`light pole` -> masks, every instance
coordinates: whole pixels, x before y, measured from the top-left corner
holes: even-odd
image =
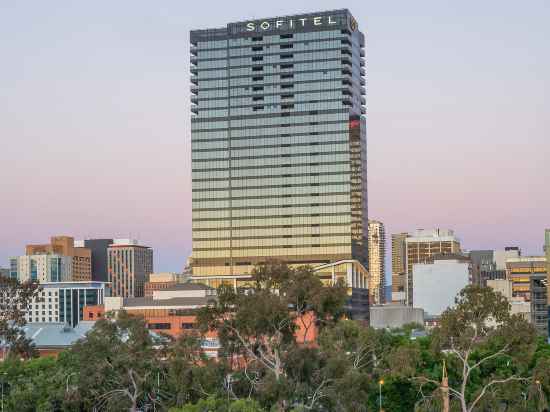
[[[384,384],[384,380],[382,379],[381,379],[379,381],[379,411],[382,412],[382,385]]]

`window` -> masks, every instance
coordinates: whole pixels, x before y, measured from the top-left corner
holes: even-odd
[[[293,38],[293,34],[282,34],[284,35],[280,35],[280,39],[288,39]]]
[[[294,87],[294,85],[292,84],[282,84],[281,87],[281,89],[290,89]]]
[[[252,100],[255,101],[263,101],[264,99],[264,97],[262,96],[254,96]]]
[[[294,108],[294,104],[282,104],[281,107],[283,109],[292,109]]]
[[[194,324],[192,323],[182,323],[181,326],[182,329],[187,330],[194,329]]]
[[[252,71],[263,71],[263,66],[254,66],[253,68],[252,66]]]
[[[293,58],[293,54],[289,54],[291,53],[287,54],[282,54],[280,55],[280,59],[288,59]]]
[[[251,79],[254,81],[261,81],[265,78],[262,76],[255,76]]]
[[[280,77],[282,79],[292,79],[294,78],[294,74],[281,74]]]
[[[253,56],[252,59],[252,61],[263,61],[263,56]]]
[[[263,37],[259,36],[257,37],[252,37],[252,41],[262,41],[263,39]]]
[[[252,51],[263,51],[263,46],[254,46],[253,48],[252,46]]]
[[[281,99],[287,99],[294,98],[294,94],[283,94],[282,96],[281,94]]]
[[[281,64],[281,69],[291,69],[295,66],[292,64]]]
[[[171,326],[171,324],[169,323],[152,323],[148,324],[148,326],[149,329],[165,330],[169,330]]]
[[[253,89],[253,91],[263,91],[264,89],[264,87],[262,86],[254,86]]]
[[[264,110],[264,106],[254,106],[253,109],[253,111],[259,111]]]
[[[280,49],[288,49],[293,48],[293,44],[281,44],[280,47]]]

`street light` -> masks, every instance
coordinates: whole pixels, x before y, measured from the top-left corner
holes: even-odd
[[[384,384],[384,380],[382,379],[380,379],[379,382],[379,411],[382,412],[382,385]]]

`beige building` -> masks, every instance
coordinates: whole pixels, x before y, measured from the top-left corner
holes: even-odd
[[[374,220],[368,220],[368,239],[369,261],[369,278],[368,285],[370,300],[370,304],[381,304],[385,302],[385,229],[382,222]]]
[[[506,279],[497,279],[493,280],[487,280],[487,286],[491,288],[495,291],[500,293],[507,298],[510,303],[510,313],[513,315],[518,314],[522,316],[527,322],[532,322],[531,310],[531,306],[529,302],[527,302],[523,296],[514,296],[513,287],[513,281]]]
[[[454,234],[453,230],[443,229],[434,229],[430,230],[418,229],[409,237],[405,238],[406,248],[406,283],[405,288],[407,305],[414,305],[413,298],[413,289],[414,285],[413,272],[413,265],[420,263],[430,263],[435,255],[457,254],[461,252],[460,241]]]
[[[111,284],[112,296],[117,297],[143,297],[145,284],[153,270],[153,250],[149,247],[141,245],[135,240],[127,239],[115,239],[109,247],[107,251],[108,259],[108,280]]]
[[[50,244],[42,244],[26,245],[26,256],[41,255],[54,255],[67,256],[71,258],[72,264],[70,279],[65,280],[68,281],[92,281],[91,249],[75,246],[75,242],[73,237],[65,236],[55,236],[50,239]]]
[[[531,279],[533,276],[546,275],[547,271],[547,261],[545,256],[521,256],[506,259],[505,265],[506,267],[506,278],[512,282],[512,297],[523,297],[526,302],[531,302]]]
[[[392,301],[398,303],[404,303],[406,299],[406,241],[405,243],[406,238],[410,236],[408,233],[403,232],[403,233],[392,234]]]

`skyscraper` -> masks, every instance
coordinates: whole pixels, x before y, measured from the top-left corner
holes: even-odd
[[[406,299],[406,244],[405,239],[410,236],[407,232],[392,234],[392,301],[404,303]]]
[[[109,245],[113,244],[113,239],[85,239],[83,243],[85,247],[91,250],[92,260],[92,280],[95,281],[107,282],[108,278],[108,269],[107,265],[108,259],[107,252]]]
[[[385,229],[382,222],[374,220],[369,220],[368,227],[368,239],[369,261],[369,281],[368,286],[370,298],[370,303],[381,304],[385,302]]]
[[[191,31],[193,229],[192,278],[215,287],[223,282],[237,286],[245,284],[253,265],[278,258],[290,264],[310,264],[321,268],[321,278],[346,278],[352,288],[366,288],[367,246],[367,174],[365,108],[365,39],[350,11],[339,10],[229,23],[226,27]]]

